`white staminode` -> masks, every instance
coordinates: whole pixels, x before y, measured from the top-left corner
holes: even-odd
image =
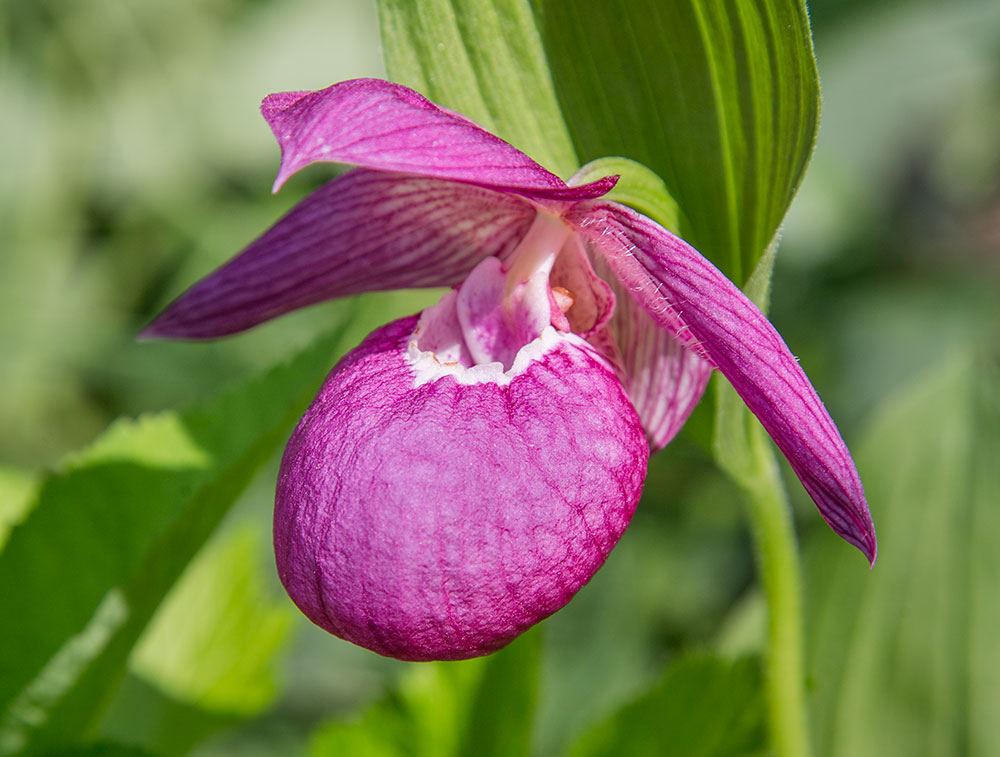
[[[539,208],[530,228],[515,250],[505,262],[504,267],[507,271],[507,294],[509,298],[516,286],[528,283],[537,272],[545,270],[546,275],[550,273],[555,259],[572,233],[572,229],[560,217]]]

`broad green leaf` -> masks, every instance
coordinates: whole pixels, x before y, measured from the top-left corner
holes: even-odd
[[[220,731],[237,725],[241,719],[237,715],[208,711],[175,699],[130,672],[125,678],[100,725],[99,739],[136,746],[157,754],[170,755],[186,754],[194,747]]]
[[[41,484],[36,505],[27,519],[15,528],[0,558],[0,592],[5,607],[0,619],[0,748],[61,743],[90,735],[122,676],[130,651],[169,588],[210,534],[252,475],[282,441],[331,365],[340,339],[339,332],[323,338],[293,360],[201,407],[185,412],[165,412],[115,424],[91,448],[73,458]]]
[[[258,560],[261,550],[261,535],[254,524],[246,524],[208,545],[193,561],[162,604],[133,653],[131,669],[178,700],[211,711],[249,716],[269,705],[277,691],[273,671],[275,656],[288,636],[294,616],[290,604],[273,599],[264,584]]]
[[[537,696],[541,633],[538,628],[521,636],[500,652],[487,658],[484,671],[475,694],[469,716],[466,720],[458,754],[467,757],[497,757],[530,753]]]
[[[110,741],[102,741],[91,745],[72,747],[62,747],[37,753],[42,757],[158,757],[158,753],[150,752],[140,748]]]
[[[472,699],[484,671],[485,660],[481,658],[463,662],[435,663],[410,666],[397,685],[385,698],[366,709],[360,716],[331,721],[316,732],[310,747],[312,757],[337,757],[348,754],[375,757],[449,757],[458,753],[463,724],[468,720]]]
[[[275,602],[264,585],[259,561],[262,524],[245,522],[236,529],[227,529],[200,552],[165,599],[133,652],[129,674],[99,728],[102,737],[170,754],[185,753],[206,738],[270,704],[276,691],[272,667],[295,617],[288,602]]]
[[[458,3],[448,0],[379,0],[379,16],[386,67],[393,80],[416,89],[437,103],[465,114],[523,151],[553,171],[567,179],[579,165],[554,92],[530,6],[526,0],[464,0]]]
[[[370,707],[359,717],[328,722],[314,736],[310,749],[311,757],[337,757],[348,754],[363,757],[484,757],[529,753],[537,692],[540,642],[540,631],[536,629],[528,632],[504,649],[488,657],[460,662],[434,663],[410,667],[396,688],[386,698]]]
[[[679,232],[737,283],[743,283],[772,239],[797,188],[813,148],[818,121],[819,91],[807,14],[802,0],[582,0],[572,3],[532,0],[535,17],[559,102],[581,162],[608,155],[622,155],[641,162],[663,178],[689,223]]]
[[[880,558],[871,573],[830,539],[816,539],[808,543],[806,565],[812,589],[806,598],[811,677],[815,686],[811,701],[818,752],[832,757],[901,754],[913,756],[963,754],[975,757],[1000,754],[1000,649],[996,642],[1000,611],[996,596],[1000,572],[1000,553],[995,542],[1000,530],[1000,395],[1000,370],[994,353],[989,359],[959,351],[898,396],[877,419],[855,451],[880,536]]]
[[[396,703],[389,699],[369,709],[357,719],[333,721],[325,725],[314,735],[309,752],[312,757],[339,757],[346,754],[355,757],[409,757],[414,754],[423,757],[426,753],[410,740],[411,746],[407,750],[408,731],[413,724],[400,712]],[[435,752],[444,755],[448,752]]]
[[[0,552],[6,542],[12,527],[26,517],[34,502],[38,483],[37,477],[16,468],[5,466],[0,466]]]
[[[663,178],[686,218],[679,231],[738,283],[743,283],[776,233],[800,181],[813,148],[818,123],[819,91],[807,14],[802,0],[581,0],[572,4],[550,0],[478,0],[456,3],[445,0],[380,0],[381,31],[389,75],[440,103],[465,113],[566,177],[581,163],[614,154],[638,161]]]
[[[592,161],[582,168],[574,177],[576,184],[584,184],[611,175],[619,175],[619,181],[606,197],[627,205],[651,218],[669,230],[677,233],[681,226],[680,209],[660,177],[641,163],[623,157],[606,157]]]
[[[572,757],[615,757],[619,755],[661,757],[666,754],[681,757],[728,757],[751,754],[763,750],[763,709],[761,693],[761,673],[756,658],[745,658],[729,661],[706,655],[693,655],[671,664],[660,681],[654,688],[595,727],[584,733],[571,750]]]
[[[733,604],[715,636],[713,648],[725,656],[733,656],[759,654],[764,650],[768,618],[767,608],[764,595],[758,586],[749,590]]]

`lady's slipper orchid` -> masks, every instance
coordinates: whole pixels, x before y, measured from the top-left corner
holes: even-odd
[[[283,151],[275,191],[297,170],[320,160],[358,166],[312,193],[246,250],[183,294],[143,333],[147,336],[193,339],[222,337],[317,301],[373,290],[435,286],[453,287],[433,308],[378,329],[335,367],[287,445],[277,487],[274,536],[279,574],[292,599],[318,626],[383,654],[410,660],[457,659],[490,653],[565,604],[598,569],[629,523],[640,494],[650,450],[662,447],[676,434],[703,393],[713,367],[726,376],[781,449],[831,527],[875,561],[876,537],[857,471],[838,431],[799,365],[766,317],[698,252],[654,222],[617,203],[603,199],[618,177],[571,187],[520,152],[459,114],[442,109],[406,87],[377,80],[355,80],[317,91],[270,95],[261,108]]]

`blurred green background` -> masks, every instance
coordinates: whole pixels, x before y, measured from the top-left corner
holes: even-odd
[[[990,0],[823,0],[810,4],[824,99],[819,148],[786,222],[774,282],[771,314],[858,454],[883,546],[874,574],[825,527],[793,477],[790,487],[806,555],[810,692],[820,754],[989,754],[997,739],[981,729],[1000,715],[1000,663],[989,632],[1000,633],[989,611],[1000,592],[1000,567],[992,555],[999,491],[987,468],[998,458],[997,302],[1000,266],[1000,5]],[[18,521],[36,475],[97,436],[115,417],[196,402],[294,353],[349,315],[347,348],[379,324],[434,302],[435,293],[390,294],[314,307],[224,342],[205,345],[136,343],[133,335],[171,298],[238,250],[332,172],[327,166],[306,170],[278,196],[268,194],[279,154],[256,106],[269,91],[316,89],[346,78],[383,75],[374,3],[364,0],[6,1],[0,17],[0,444],[0,526]],[[313,629],[291,606],[277,585],[268,544],[275,461],[265,467],[171,596],[133,658],[129,678],[101,730],[107,736],[176,754],[193,746],[198,755],[330,753],[339,737],[326,723],[352,717],[393,690],[404,699],[436,691],[433,670],[382,659]],[[736,491],[697,445],[682,437],[654,459],[636,520],[604,568],[568,607],[545,623],[534,747],[539,754],[560,754],[582,731],[649,687],[676,655],[709,646],[735,653],[759,649],[761,613],[750,546]]]

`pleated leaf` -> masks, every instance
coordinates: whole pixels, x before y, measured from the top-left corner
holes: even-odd
[[[420,664],[409,668],[397,687],[384,699],[354,718],[331,721],[318,730],[310,746],[310,757],[339,757],[344,754],[362,757],[482,757],[531,754],[542,633],[536,629],[528,632],[500,651],[488,657],[458,662]]]
[[[414,88],[438,104],[460,112],[484,126],[565,179],[579,167],[569,134],[555,95],[531,6],[524,0],[379,0],[379,16],[387,71],[394,81]]]
[[[255,714],[270,704],[277,692],[274,658],[287,638],[297,616],[290,603],[270,594],[259,562],[265,530],[270,538],[270,524],[252,523],[228,531],[200,552],[168,595],[137,646],[132,659],[131,669],[178,700],[212,711],[247,716]]]
[[[660,175],[688,221],[679,232],[739,285],[750,275],[783,219],[812,152],[818,123],[819,91],[807,14],[802,0],[581,0],[573,3],[533,0],[537,25],[563,114],[581,163],[606,155],[620,155],[639,161]]]
[[[616,757],[620,755],[658,757],[673,755],[680,757],[728,757],[758,753],[764,746],[763,705],[760,693],[760,671],[756,659],[746,658],[730,661],[706,655],[693,655],[671,664],[655,687],[582,735],[570,752],[571,757]]]
[[[835,757],[904,754],[916,757],[957,754],[979,757],[1000,754],[1000,649],[995,641],[1000,618],[997,590],[1000,580],[1000,553],[995,542],[1000,531],[1000,397],[1000,371],[996,362],[956,354],[896,399],[877,420],[859,448],[858,460],[882,537],[880,559],[872,573],[831,539],[813,539],[806,550],[807,585],[814,588],[806,596],[812,709],[818,753]]]
[[[571,3],[548,0],[474,0],[457,4],[447,0],[380,0],[380,20],[389,76],[475,119],[565,178],[583,163],[606,156],[623,156],[640,162],[662,177],[687,220],[679,232],[737,283],[742,284],[773,237],[799,184],[812,150],[818,125],[819,91],[807,14],[802,0],[581,0]]]
[[[280,367],[206,405],[184,412],[165,412],[115,423],[99,440],[41,483],[37,500],[25,522],[15,526],[0,559],[0,594],[3,598],[0,635],[0,750],[65,744],[90,734],[120,681],[133,646],[166,593],[256,471],[283,440],[334,361],[340,334],[332,334]]]

